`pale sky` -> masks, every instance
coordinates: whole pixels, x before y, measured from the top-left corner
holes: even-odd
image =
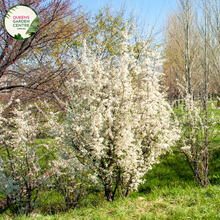
[[[112,5],[114,9],[118,10],[123,3],[125,4],[126,13],[129,14],[130,12],[134,12],[136,16],[138,16],[140,20],[144,21],[146,24],[150,24],[151,27],[155,26],[155,32],[161,32],[164,23],[166,18],[167,13],[171,12],[172,10],[176,8],[176,0],[76,0],[76,4],[78,4],[82,5],[84,10],[88,12],[90,11],[92,13],[100,8],[105,5],[111,4]]]

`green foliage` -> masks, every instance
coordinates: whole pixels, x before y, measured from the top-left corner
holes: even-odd
[[[32,22],[29,28],[26,33],[27,34],[33,35],[34,34],[37,32],[39,25],[39,19],[37,16]]]
[[[18,34],[14,36],[14,38],[20,40],[24,40],[24,39],[19,32]]]
[[[91,24],[91,25],[88,37],[89,41],[93,44],[98,44],[98,40],[101,36],[103,38],[103,42],[105,42],[106,53],[108,53],[112,55],[118,55],[120,52],[121,48],[120,44],[122,43],[124,39],[122,35],[123,32],[125,31],[126,25],[129,21],[129,20],[125,21],[124,16],[124,11],[122,8],[121,10],[114,13],[112,12],[110,7],[104,7],[103,9],[99,10],[99,12],[95,15]]]
[[[113,12],[110,6],[106,6],[102,8],[87,21],[88,25],[88,31],[84,34],[83,39],[87,39],[87,43],[92,44],[90,45],[96,44],[99,42],[100,38],[102,38],[104,43],[105,49],[105,54],[103,58],[107,57],[109,55],[119,55],[121,50],[121,44],[124,40],[122,33],[125,31],[126,27],[129,33],[133,32],[132,20],[131,18],[127,19],[125,19],[125,12],[123,8],[115,12]],[[74,49],[78,49],[82,47],[81,41],[78,39],[82,37],[83,36],[81,36],[73,40],[74,41],[69,41],[68,46],[74,48]]]

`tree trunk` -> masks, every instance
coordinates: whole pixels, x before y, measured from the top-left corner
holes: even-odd
[[[112,202],[112,191],[111,187],[107,186],[105,186],[105,194],[106,200]]]
[[[220,95],[219,93],[217,97],[218,97],[217,103],[217,107],[220,107]]]
[[[131,188],[129,187],[126,192],[125,196],[128,197],[129,197],[131,190]]]

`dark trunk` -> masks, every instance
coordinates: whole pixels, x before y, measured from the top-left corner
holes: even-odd
[[[112,192],[111,187],[107,186],[105,186],[105,196],[107,201],[112,201]]]
[[[126,192],[125,196],[128,197],[129,197],[131,190],[131,188],[129,187]]]

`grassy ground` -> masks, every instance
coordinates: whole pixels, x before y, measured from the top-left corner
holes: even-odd
[[[102,195],[93,198],[93,202],[89,201],[87,204],[65,213],[61,213],[54,215],[33,214],[29,217],[23,216],[15,218],[19,220],[42,219],[59,219],[63,220],[80,219],[98,219],[102,220],[109,219],[173,219],[220,219],[220,187],[215,183],[204,189],[195,182],[192,174],[187,166],[186,162],[182,160],[180,155],[172,155],[171,153],[167,153],[161,160],[162,162],[154,167],[150,173],[146,177],[147,182],[139,187],[139,192],[133,192],[129,198],[123,199],[119,199],[117,198],[115,202],[111,203],[104,200]],[[6,216],[2,216],[0,219],[5,219]]]
[[[160,188],[154,187],[151,193],[147,194],[143,193],[134,193],[127,199],[115,201],[113,204],[105,201],[101,204],[95,207],[90,204],[86,207],[73,210],[66,213],[52,216],[50,215],[33,214],[29,217],[22,216],[15,218],[19,220],[36,219],[61,219],[65,220],[76,219],[98,219],[102,220],[107,219],[175,219],[220,219],[220,188],[217,186],[210,186],[204,189],[185,184],[185,186],[177,184],[173,184],[173,186]],[[5,217],[0,218],[5,220]]]
[[[89,199],[87,203],[80,206],[75,209],[65,213],[60,213],[53,215],[46,215],[35,213],[28,217],[24,216],[15,218],[19,220],[40,219],[59,219],[63,220],[74,219],[98,219],[102,220],[107,219],[173,219],[220,219],[220,152],[218,149],[210,162],[210,173],[209,178],[211,185],[206,188],[202,188],[196,183],[187,163],[179,154],[175,155],[171,153],[168,153],[161,158],[161,163],[155,166],[146,177],[146,183],[139,187],[139,192],[132,192],[130,197],[125,199],[116,198],[116,201],[112,203],[104,201],[103,194],[94,196],[94,199]],[[220,116],[220,110],[214,110],[217,116]],[[216,144],[220,144],[220,135],[216,140]],[[10,218],[3,214],[0,219]],[[220,123],[217,128],[220,130]]]

